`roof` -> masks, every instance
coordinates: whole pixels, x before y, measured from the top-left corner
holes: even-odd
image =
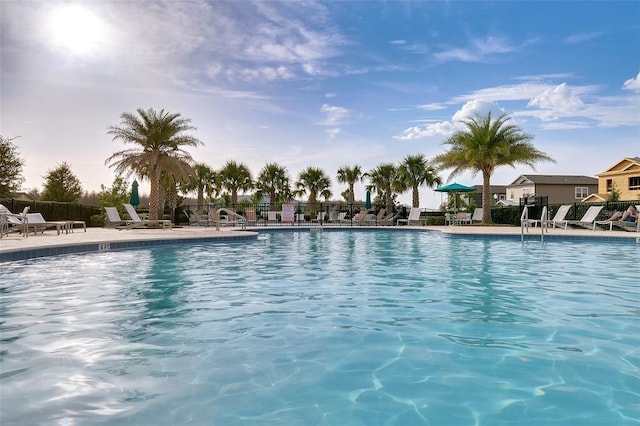
[[[521,175],[508,186],[527,185],[533,184],[544,185],[598,185],[598,178],[581,175],[536,175],[529,174],[525,175]]]
[[[597,176],[601,176],[621,174],[627,173],[640,172],[640,157],[626,157],[609,168],[603,172],[596,175]]]
[[[585,198],[580,201],[583,202],[604,202],[608,200],[611,194],[592,193]]]
[[[502,194],[506,193],[506,185],[490,185],[490,193],[495,194]],[[472,187],[476,189],[479,193],[481,193],[483,189],[483,185],[473,185]]]

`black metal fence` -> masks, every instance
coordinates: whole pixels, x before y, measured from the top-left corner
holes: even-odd
[[[71,220],[81,220],[86,222],[87,226],[103,226],[102,218],[104,214],[104,209],[94,206],[88,206],[75,203],[71,203],[44,201],[29,201],[14,199],[0,199],[0,204],[2,204],[14,213],[21,213],[26,206],[30,206],[29,213],[41,213],[44,218],[48,221]]]
[[[320,224],[336,222],[341,213],[345,213],[345,220],[339,223],[346,226],[355,223],[351,220],[364,210],[377,217],[380,211],[379,207],[373,206],[368,210],[364,203],[326,202],[317,202],[314,207],[310,203],[296,201],[288,204],[292,205],[294,213],[293,222],[282,221],[282,204],[256,203],[240,202],[237,206],[222,204],[208,204],[202,205],[188,204],[179,206],[173,211],[166,209],[164,218],[169,219],[176,225],[189,225],[189,217],[194,213],[208,216],[209,211],[215,212],[222,207],[231,210],[246,217],[247,208],[255,210],[256,225],[296,225],[312,222],[316,222]],[[26,206],[30,206],[30,212],[39,212],[48,221],[65,220],[83,220],[90,226],[104,226],[104,209],[100,207],[68,203],[41,201],[28,201],[13,199],[0,199],[0,203],[15,213],[21,213]],[[625,211],[630,204],[640,204],[640,200],[596,203],[574,203],[566,219],[579,220],[591,205],[604,205],[598,220],[609,218],[615,211]],[[523,206],[492,207],[491,211],[493,224],[519,226]],[[421,223],[434,226],[444,225],[444,212],[436,211],[422,211]],[[409,211],[408,207],[398,207],[392,212],[385,212],[385,216],[394,212],[393,225],[400,219],[407,219]],[[553,216],[561,204],[552,204],[548,206],[549,218]],[[322,216],[318,218],[318,212],[324,212]],[[273,215],[275,211],[275,221],[271,220]],[[268,212],[272,212],[271,219]],[[377,224],[374,220],[371,224]]]

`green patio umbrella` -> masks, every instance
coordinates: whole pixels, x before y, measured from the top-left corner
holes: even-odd
[[[366,192],[365,205],[366,210],[371,208],[371,193],[368,189]]]
[[[140,203],[138,191],[138,184],[136,180],[134,180],[132,184],[132,189],[129,201],[129,205],[130,204],[135,207],[139,205]]]
[[[454,193],[454,209],[454,213],[457,213],[457,200],[455,197],[455,193],[462,193],[473,192],[477,190],[472,187],[465,186],[454,182],[454,183],[440,187],[435,189],[435,191],[439,192]]]

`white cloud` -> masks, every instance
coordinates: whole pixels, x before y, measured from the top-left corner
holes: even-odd
[[[624,84],[623,85],[623,89],[629,90],[640,91],[640,71],[637,76],[633,78],[626,80]]]
[[[329,138],[330,139],[334,139],[341,131],[341,129],[339,128],[330,128],[332,129],[328,129],[325,131]]]
[[[591,32],[587,33],[580,33],[571,35],[565,38],[565,42],[571,44],[575,44],[580,43],[594,39],[599,37],[602,33],[600,32]]]
[[[325,117],[319,124],[329,126],[334,126],[340,123],[349,116],[350,112],[348,109],[342,107],[323,104],[321,108],[322,113],[324,113]]]
[[[454,48],[442,51],[434,54],[434,58],[440,62],[444,62],[454,60],[465,62],[481,62],[491,55],[498,54],[503,54],[511,52],[516,49],[509,45],[503,38],[494,36],[489,36],[485,38],[478,38],[471,40],[469,47],[463,48]]]
[[[418,105],[417,108],[420,109],[429,111],[433,111],[445,109],[447,108],[447,106],[443,104],[437,103],[432,103],[430,104]]]
[[[485,115],[491,111],[494,113],[503,113],[503,110],[496,104],[490,101],[480,99],[476,99],[467,102],[454,114],[451,120],[438,122],[432,124],[428,124],[424,126],[414,126],[404,130],[400,135],[394,137],[394,139],[405,140],[412,140],[419,139],[431,136],[449,136],[458,130],[464,128],[462,121],[470,118],[474,118],[479,115]]]
[[[578,110],[583,109],[585,105],[579,97],[575,95],[565,82],[555,87],[547,90],[531,99],[527,106],[529,107],[534,106],[540,108],[546,112],[541,117],[544,119],[556,119],[559,117],[575,114]]]

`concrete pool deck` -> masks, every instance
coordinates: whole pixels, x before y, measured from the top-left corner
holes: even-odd
[[[88,251],[97,251],[151,245],[204,241],[220,241],[232,239],[255,239],[260,231],[323,229],[367,229],[390,230],[415,229],[441,232],[448,236],[470,236],[481,237],[486,236],[521,237],[521,227],[503,226],[475,226],[471,225],[455,226],[395,226],[391,227],[335,226],[329,225],[321,226],[277,226],[249,227],[244,232],[238,228],[228,227],[217,230],[213,227],[175,227],[171,229],[137,229],[121,230],[106,228],[87,228],[86,232],[76,228],[72,233],[59,235],[52,229],[36,235],[30,234],[28,238],[24,238],[20,234],[12,233],[0,239],[0,262],[52,255]],[[543,236],[546,238],[588,239],[640,243],[640,234],[633,232],[578,229],[551,229]],[[531,228],[525,235],[527,240],[540,240],[541,228]]]

